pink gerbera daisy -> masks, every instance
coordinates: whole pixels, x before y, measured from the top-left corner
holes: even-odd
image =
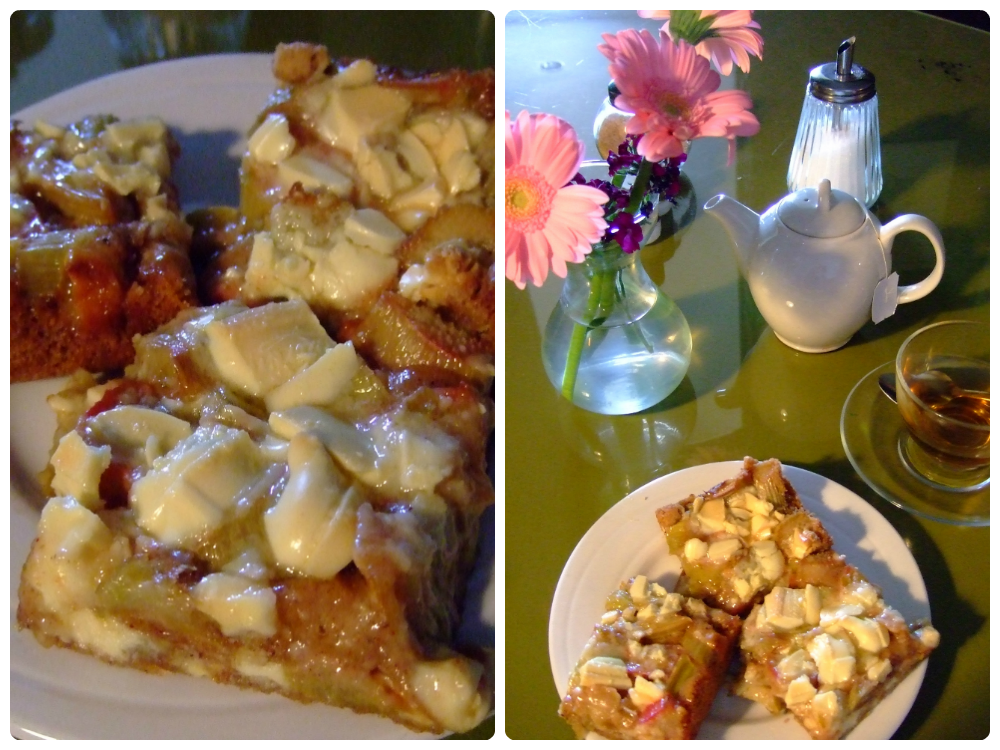
[[[751,54],[762,60],[763,38],[756,30],[761,26],[752,20],[752,10],[711,10],[693,11],[641,10],[637,13],[644,18],[667,19],[662,28],[675,41],[684,40],[694,45],[699,54],[712,62],[723,75],[730,75],[734,61],[744,73],[749,73]]]
[[[683,41],[675,43],[661,29],[658,42],[649,31],[629,29],[615,35],[603,34],[605,43],[597,48],[611,61],[609,71],[620,92],[614,103],[617,108],[635,115],[626,125],[626,132],[642,136],[636,150],[649,161],[656,162],[683,154],[686,143],[696,138],[710,136],[727,138],[730,142],[729,157],[730,163],[735,155],[735,136],[754,136],[759,130],[759,122],[749,110],[753,103],[743,90],[717,91],[722,80],[706,59],[698,55],[693,46]]]
[[[590,252],[592,244],[600,240],[607,226],[604,216],[604,205],[609,199],[604,192],[594,187],[566,184],[578,171],[584,155],[584,146],[568,123],[553,115],[521,112],[512,123],[508,112],[505,117],[505,275],[521,289],[529,279],[536,287],[543,283],[550,267],[556,276],[566,277],[566,263],[579,262]]]

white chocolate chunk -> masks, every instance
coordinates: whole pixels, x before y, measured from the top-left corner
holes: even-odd
[[[743,548],[742,542],[737,538],[730,538],[713,542],[709,545],[706,553],[709,560],[714,563],[721,563],[726,561]]]
[[[816,694],[812,701],[812,706],[813,710],[823,723],[830,725],[836,720],[840,713],[840,704],[838,696],[835,691],[825,691]]]
[[[438,175],[438,170],[433,155],[421,139],[411,131],[407,130],[400,134],[397,149],[406,162],[408,170],[415,176],[424,180],[434,180]]]
[[[923,645],[929,648],[936,648],[940,642],[940,634],[935,628],[929,625],[925,625],[917,631],[919,639]]]
[[[791,681],[784,698],[786,705],[791,706],[800,704],[812,701],[817,692],[810,680],[807,676],[803,675]]]
[[[349,309],[388,286],[397,275],[398,261],[395,257],[385,255],[344,239],[335,244],[317,263],[314,275],[318,294],[338,309]]]
[[[257,489],[268,465],[260,450],[246,432],[221,425],[200,427],[168,453],[155,461],[150,471],[131,486],[129,500],[139,526],[163,543],[184,546],[222,525],[227,512]]]
[[[448,729],[455,732],[467,731],[479,725],[489,712],[490,705],[480,689],[484,672],[482,665],[469,659],[456,657],[434,662],[420,661],[415,665],[409,679],[417,698],[431,714]]]
[[[250,154],[257,160],[269,164],[276,164],[292,154],[294,150],[296,143],[289,130],[289,125],[285,116],[279,113],[271,113],[267,117],[249,138],[248,146]]]
[[[580,684],[585,687],[597,685],[607,685],[619,689],[628,689],[632,687],[632,681],[628,674],[626,664],[620,659],[613,657],[606,657],[598,656],[590,659],[579,668]]]
[[[280,437],[290,441],[295,435],[306,431],[318,438],[332,455],[349,471],[354,474],[362,474],[373,470],[378,458],[375,448],[368,434],[320,409],[310,406],[299,406],[287,410],[272,412],[269,417],[268,425]]]
[[[774,581],[778,579],[784,571],[784,558],[774,542],[770,540],[764,540],[753,543],[752,547],[754,556],[760,568],[762,575],[769,581]]]
[[[629,589],[629,593],[636,607],[641,608],[645,606],[649,601],[647,590],[647,577],[643,575],[637,575],[634,579]]]
[[[132,405],[123,405],[101,412],[90,420],[89,426],[103,443],[123,449],[140,452],[148,464],[172,449],[181,441],[192,434],[192,428],[189,423],[165,412]]]
[[[771,515],[773,508],[772,504],[749,493],[744,493],[745,503],[745,507],[755,515],[759,515],[765,517]]]
[[[390,203],[390,210],[394,213],[410,211],[433,213],[444,203],[444,195],[436,180],[427,179],[404,191],[397,193]]]
[[[848,617],[862,615],[864,610],[859,604],[842,604],[841,606],[824,608],[820,612],[820,623],[825,629]]]
[[[350,177],[329,164],[302,153],[289,156],[278,163],[278,178],[282,185],[287,189],[296,183],[301,184],[303,188],[310,189],[323,188],[342,198],[349,197],[353,189],[353,183]]]
[[[821,610],[821,593],[818,587],[811,584],[807,584],[804,594],[805,620],[806,624],[814,626],[820,624]]]
[[[680,594],[672,592],[665,594],[661,606],[661,613],[672,613],[680,611],[682,609],[684,602],[684,597]]]
[[[849,633],[859,649],[873,653],[878,653],[889,645],[889,637],[888,632],[883,625],[872,619],[849,616],[840,620],[840,625]]]
[[[346,220],[344,224],[344,231],[348,239],[361,246],[370,248],[384,255],[391,255],[405,238],[405,234],[383,214],[375,209],[363,208],[352,213]]]
[[[338,87],[331,90],[326,107],[317,120],[318,131],[335,146],[355,155],[361,144],[371,135],[398,131],[411,104],[406,95],[399,90],[375,85],[363,85],[354,87]]]
[[[663,687],[652,682],[646,679],[642,676],[638,675],[635,681],[634,687],[629,689],[628,693],[634,705],[641,710],[650,705],[662,699],[665,695],[665,691]]]
[[[354,487],[345,487],[345,482],[320,440],[307,433],[300,433],[291,439],[288,452],[289,476],[287,485],[276,505],[264,514],[264,525],[269,544],[278,564],[300,574],[318,578],[331,578],[352,561],[357,523],[357,512],[363,498]]]
[[[316,361],[334,344],[306,303],[299,299],[249,309],[224,319],[212,321],[205,328],[210,353],[223,380],[233,388],[253,396],[262,397]]]
[[[206,576],[193,587],[192,594],[197,608],[214,619],[225,636],[236,636],[247,633],[256,633],[269,638],[277,632],[276,596],[272,589],[243,576],[230,573],[215,573]]]
[[[62,138],[65,131],[63,127],[49,123],[43,120],[35,120],[33,124],[33,129],[44,138],[57,140]]]
[[[814,662],[809,658],[809,654],[803,649],[799,649],[782,658],[776,666],[777,674],[784,680],[793,680],[803,675],[812,674],[816,668]]]
[[[750,527],[752,535],[757,538],[766,539],[770,536],[771,530],[775,524],[771,517],[760,515],[752,515],[750,522]]]
[[[269,393],[265,397],[265,404],[271,412],[290,409],[294,407],[308,405],[322,406],[332,404],[349,385],[360,367],[360,361],[356,354],[352,343],[338,344],[328,350],[314,362]]]
[[[749,581],[743,578],[738,577],[733,579],[733,589],[741,601],[746,601],[755,590],[751,585]]]
[[[331,80],[334,85],[338,87],[347,88],[363,86],[375,83],[378,69],[372,61],[365,59],[357,59],[333,76]]]
[[[714,498],[703,502],[699,511],[697,511],[697,517],[700,524],[709,531],[722,531],[725,521],[725,500],[718,498]]]
[[[880,659],[869,667],[866,673],[867,678],[875,683],[880,682],[888,676],[892,668],[889,659]]]
[[[684,557],[693,561],[704,557],[708,549],[708,545],[702,540],[695,537],[686,541],[683,550]]]
[[[100,478],[111,462],[111,447],[106,445],[97,447],[89,446],[76,431],[72,430],[62,437],[51,458],[51,464],[55,471],[51,484],[53,491],[60,495],[75,497],[84,507],[96,510],[102,506],[99,492]]]
[[[471,153],[467,151],[455,151],[441,166],[441,172],[448,184],[450,194],[454,196],[462,192],[470,190],[478,186],[481,178],[481,172]]]
[[[75,497],[52,497],[44,506],[39,523],[38,535],[51,555],[70,559],[83,557],[96,550],[106,549],[111,543],[113,535],[97,514],[84,506]]]
[[[827,633],[822,633],[814,638],[807,644],[807,648],[817,667],[820,683],[824,685],[836,685],[847,679],[853,674],[855,665],[854,648],[850,641],[834,637]]]
[[[764,603],[767,623],[776,630],[791,630],[803,625],[805,621],[802,591],[783,587],[776,587],[765,596]]]

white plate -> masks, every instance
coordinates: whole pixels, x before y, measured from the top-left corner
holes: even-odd
[[[153,675],[109,665],[64,649],[43,649],[30,633],[16,629],[17,590],[21,568],[30,548],[44,498],[35,476],[46,464],[56,424],[44,398],[61,387],[63,379],[11,385],[11,733],[16,737],[111,739],[264,739],[415,738],[432,736],[416,734],[387,719],[319,705],[301,705],[280,697],[246,691],[183,675]],[[244,146],[244,136],[274,88],[269,55],[224,55],[171,61],[125,71],[74,88],[12,115],[28,124],[38,118],[63,125],[90,114],[111,113],[123,118],[154,115],[163,119],[177,135],[182,152],[174,175],[187,211],[200,206],[238,203],[238,162]],[[495,623],[493,514],[484,517],[481,554],[463,624],[463,639],[493,649]]]
[[[705,490],[737,474],[743,462],[733,461],[695,466],[660,478],[634,491],[604,514],[582,538],[566,564],[555,591],[549,622],[549,647],[551,668],[559,695],[565,695],[568,677],[604,608],[605,598],[626,578],[643,573],[672,591],[681,568],[678,559],[670,555],[654,515],[656,509]],[[883,591],[885,601],[910,621],[931,616],[926,589],[918,567],[908,548],[888,521],[857,495],[820,475],[785,465],[784,472],[799,494],[805,507],[819,518],[833,538],[835,549]],[[773,716],[757,703],[730,695],[721,689],[699,734],[699,739],[810,739],[791,715]],[[850,739],[889,739],[907,715],[922,684],[927,662],[922,663],[848,735]]]

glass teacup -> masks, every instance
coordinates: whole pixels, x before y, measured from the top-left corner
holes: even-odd
[[[901,436],[898,447],[903,464],[923,481],[937,488],[957,492],[980,489],[989,484],[990,434],[989,324],[969,321],[947,321],[928,326],[912,334],[901,346],[895,364],[897,402],[908,431]]]

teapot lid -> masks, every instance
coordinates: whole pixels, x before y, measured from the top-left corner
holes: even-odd
[[[855,198],[848,193],[831,188],[830,180],[823,178],[818,188],[805,188],[785,197],[780,203],[778,209],[778,217],[783,224],[796,233],[815,238],[828,238],[844,236],[857,230],[867,218],[867,212]]]

